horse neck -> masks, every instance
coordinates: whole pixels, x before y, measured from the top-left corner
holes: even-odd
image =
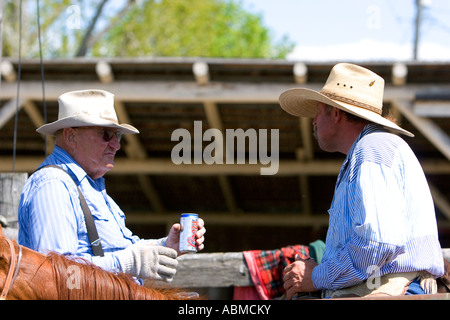
[[[43,254],[22,246],[22,256],[18,276],[11,289],[8,295],[8,299],[27,300],[54,300],[58,298],[55,284],[53,278],[52,268]],[[15,243],[15,249],[18,253],[18,244]]]
[[[94,300],[98,299],[103,300],[162,300],[177,299],[176,291],[153,288],[146,288],[136,283],[134,279],[130,276],[125,274],[117,274],[103,270],[89,262],[79,258],[67,258],[52,252],[47,258],[51,261],[55,280],[59,292],[58,299],[83,300]]]
[[[166,300],[179,299],[179,290],[173,289],[145,288],[136,283],[130,276],[123,274],[118,275],[108,272],[88,263],[80,263],[55,253],[51,253],[46,256],[38,252],[22,246],[22,256],[18,275],[9,292],[7,298],[13,300],[37,300],[42,299],[46,300],[65,299],[129,299]],[[0,285],[2,290],[9,268],[11,255],[8,243],[0,230]],[[70,267],[76,267],[71,270],[83,272],[78,276],[70,271]],[[17,253],[19,250],[19,245],[13,241]],[[79,279],[80,283],[72,282]]]

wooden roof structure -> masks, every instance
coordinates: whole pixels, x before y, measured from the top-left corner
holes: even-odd
[[[127,223],[134,232],[143,237],[162,237],[171,224],[177,221],[181,212],[196,212],[207,221],[208,237],[207,249],[211,251],[236,251],[252,249],[274,248],[297,243],[307,243],[318,238],[324,239],[328,220],[327,210],[331,202],[337,174],[345,156],[321,151],[312,135],[311,120],[293,117],[282,110],[278,103],[279,94],[288,88],[303,87],[320,90],[335,62],[314,63],[277,60],[240,59],[167,58],[114,59],[79,58],[43,61],[44,81],[39,60],[21,60],[19,85],[18,60],[4,59],[0,66],[2,77],[0,88],[0,172],[33,172],[53,147],[53,142],[34,131],[44,123],[44,117],[50,122],[57,119],[57,98],[64,92],[83,89],[103,89],[115,94],[115,106],[120,122],[130,123],[141,131],[139,135],[126,135],[116,158],[115,168],[105,176],[108,192],[126,213]],[[403,128],[415,134],[416,138],[406,138],[422,164],[434,197],[441,241],[444,247],[450,247],[450,64],[411,62],[368,62],[359,64],[373,70],[386,80],[384,107],[394,113]],[[266,129],[269,136],[274,128],[279,130],[279,162],[277,175],[261,175],[262,163],[228,164],[174,164],[170,155],[179,141],[171,141],[175,129],[186,129],[194,138],[196,121],[201,121],[201,134],[213,127],[225,134],[226,130]],[[202,150],[211,143],[202,136]],[[250,150],[246,148],[244,158],[248,160]]]

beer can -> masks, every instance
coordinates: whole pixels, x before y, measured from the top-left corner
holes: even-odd
[[[194,213],[182,213],[180,221],[182,228],[180,235],[179,250],[183,253],[192,253],[197,252],[196,239],[196,234],[198,230],[198,215]]]

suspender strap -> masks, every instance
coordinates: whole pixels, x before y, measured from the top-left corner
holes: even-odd
[[[92,249],[95,256],[104,256],[101,244],[101,241],[98,235],[94,220],[91,212],[89,209],[85,199],[78,185],[77,187],[79,194],[80,203],[84,214],[89,240],[91,244]]]
[[[81,207],[84,214],[88,235],[89,241],[91,245],[93,252],[95,256],[104,256],[103,249],[102,251],[101,241],[98,235],[91,211],[89,209],[85,199],[79,187],[76,183],[74,179],[71,177],[75,184],[78,190]],[[66,173],[70,176],[68,172],[62,168],[56,165],[48,165],[37,169],[39,170],[43,168],[50,167],[60,169]]]

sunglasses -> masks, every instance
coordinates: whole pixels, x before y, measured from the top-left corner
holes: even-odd
[[[91,129],[93,128],[98,129],[99,133],[100,132],[102,139],[106,142],[110,142],[115,135],[117,139],[120,142],[124,133],[117,131],[113,129],[104,128],[90,127],[75,127],[75,129]]]
[[[110,129],[101,129],[102,133],[102,137],[105,142],[109,142],[113,137],[114,136],[116,136],[117,140],[120,142],[124,133]]]

